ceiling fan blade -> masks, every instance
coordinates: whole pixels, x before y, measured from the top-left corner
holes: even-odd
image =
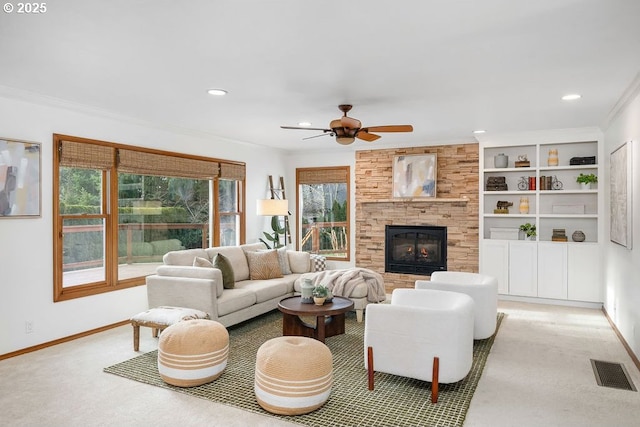
[[[356,135],[357,138],[368,142],[372,142],[380,138],[380,136],[378,135],[372,134],[365,130],[360,130]]]
[[[330,132],[332,131],[331,129],[317,128],[305,127],[285,126],[279,126],[283,129],[287,129],[304,130],[313,130],[326,132]]]
[[[386,126],[378,126],[363,128],[367,131],[380,132],[413,132],[413,125],[388,125]]]
[[[302,140],[312,139],[315,138],[330,135],[332,136],[332,133],[324,133],[320,134],[308,137],[302,138]]]

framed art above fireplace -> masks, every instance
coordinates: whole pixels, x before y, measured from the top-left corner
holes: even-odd
[[[393,198],[399,198],[436,197],[437,159],[436,154],[419,154],[417,155],[403,155],[395,156],[393,162]]]

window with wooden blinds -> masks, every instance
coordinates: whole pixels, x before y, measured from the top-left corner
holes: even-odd
[[[155,153],[122,149],[118,149],[118,163],[117,168],[119,172],[139,174],[141,175],[170,176],[197,179],[214,179],[218,177],[219,171],[219,162],[188,158]]]
[[[244,164],[236,164],[220,162],[220,173],[219,177],[222,179],[234,180],[243,181],[245,178],[246,172]]]
[[[145,276],[153,273],[167,252],[180,249],[239,245],[246,241],[245,196],[245,163],[171,152],[65,135],[54,134],[53,184],[54,192],[54,262],[53,298],[57,302],[145,284]]]
[[[64,167],[98,169],[104,170],[113,167],[115,163],[115,148],[110,146],[62,140],[58,140],[59,165]]]
[[[310,168],[298,169],[297,174],[298,184],[313,184],[336,183],[341,183],[348,182],[349,178],[349,167],[337,167],[333,168]]]
[[[297,204],[298,220],[298,249],[323,256],[329,259],[345,261],[350,259],[349,239],[350,233],[350,166],[333,166],[331,167],[305,168],[296,169]]]

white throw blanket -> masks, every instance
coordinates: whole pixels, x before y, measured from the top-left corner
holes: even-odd
[[[385,301],[386,297],[383,278],[380,274],[369,269],[361,268],[352,268],[348,269],[328,270],[302,274],[297,280],[301,282],[305,279],[310,279],[313,285],[322,284],[330,289],[333,295],[346,297],[350,297],[354,289],[360,284],[365,283],[368,289],[367,296],[367,301],[375,303]]]

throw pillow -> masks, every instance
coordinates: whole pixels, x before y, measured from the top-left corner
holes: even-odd
[[[283,277],[276,249],[267,251],[245,252],[248,262],[250,275],[250,279],[255,280],[263,280]]]
[[[193,266],[196,267],[208,267],[212,269],[213,265],[208,259],[200,257],[195,257],[193,262]]]
[[[287,252],[292,273],[306,273],[310,271],[310,255],[308,252],[296,251],[289,251]]]
[[[289,260],[286,247],[282,247],[278,249],[277,248],[277,252],[282,273],[284,275],[292,274],[291,268],[290,267]]]
[[[213,267],[217,268],[221,271],[223,279],[223,285],[224,289],[233,289],[235,286],[235,278],[232,266],[228,258],[223,255],[219,253],[214,257],[213,263]]]
[[[318,271],[322,271],[326,270],[326,257],[322,255],[314,254],[310,254],[310,257],[311,263],[313,267],[312,271],[316,272]]]

